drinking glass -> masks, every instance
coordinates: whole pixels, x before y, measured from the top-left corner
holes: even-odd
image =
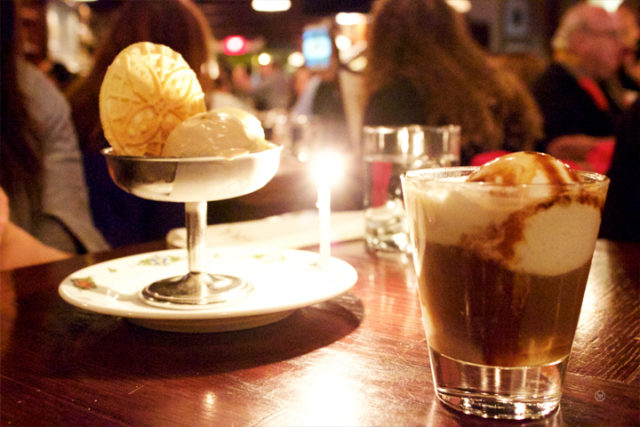
[[[454,166],[460,162],[460,127],[451,125],[438,127],[412,125],[395,127],[383,126],[364,126],[363,131],[363,144],[365,171],[364,196],[365,220],[365,239],[368,250],[372,252],[405,252],[409,249],[408,228],[401,187],[400,176],[408,170],[433,167]]]
[[[456,167],[408,172],[402,179],[414,250],[413,261],[419,280],[419,295],[437,397],[446,405],[463,412],[489,418],[518,419],[540,418],[553,411],[560,402],[564,376],[578,320],[609,181],[607,177],[593,173],[578,172],[583,182],[566,184],[501,185],[482,182],[467,182],[466,178],[476,168]]]

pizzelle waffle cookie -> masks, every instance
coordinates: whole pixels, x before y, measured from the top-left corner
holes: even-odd
[[[147,42],[141,42],[130,45],[120,52],[108,68],[101,87],[99,99],[100,118],[106,138],[117,154],[136,156],[159,156],[168,136],[175,127],[187,118],[199,113],[206,111],[203,92],[194,72],[180,54],[166,46]]]

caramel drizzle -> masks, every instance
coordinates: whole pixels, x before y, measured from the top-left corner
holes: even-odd
[[[545,175],[549,185],[557,186],[566,183],[566,177],[561,173],[565,170],[570,182],[581,182],[580,178],[577,172],[569,167],[561,168],[555,158],[547,154],[530,151],[515,153],[520,156],[533,156],[529,159],[535,164],[535,167],[526,167],[521,164],[515,163],[515,159],[510,159],[503,163],[498,163],[500,158],[494,160],[478,170],[469,176],[468,181],[471,182],[482,181],[496,183],[502,185],[516,185],[521,181],[526,182],[532,180],[538,170],[541,170]],[[501,181],[495,181],[488,179],[491,175],[501,177]]]
[[[604,195],[591,193],[583,189],[577,194],[557,194],[542,202],[511,213],[502,223],[490,225],[478,234],[463,234],[460,239],[461,246],[469,249],[482,259],[500,262],[509,262],[515,257],[515,245],[524,238],[524,228],[526,219],[540,212],[551,208],[556,205],[568,205],[575,202],[585,205],[589,205],[602,210],[604,203]]]
[[[559,169],[558,169],[550,156],[543,153],[533,152],[526,152],[527,154],[536,154],[536,162],[543,170],[550,184],[557,185],[565,183],[565,179],[561,175]],[[567,166],[565,170],[568,174],[571,182],[580,182],[580,178],[577,172],[573,169]]]

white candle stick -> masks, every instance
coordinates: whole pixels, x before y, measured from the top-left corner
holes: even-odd
[[[327,268],[330,256],[331,246],[330,205],[331,199],[330,190],[330,186],[328,182],[323,182],[318,185],[318,195],[317,206],[318,210],[320,238],[319,243],[319,252],[320,256],[319,267],[323,269]]]
[[[320,152],[313,155],[311,172],[317,185],[318,198],[317,203],[319,223],[319,259],[318,266],[322,269],[328,268],[331,249],[331,226],[330,222],[331,200],[331,186],[342,177],[344,160],[341,155],[328,151],[326,152]]]

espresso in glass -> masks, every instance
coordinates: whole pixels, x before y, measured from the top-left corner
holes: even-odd
[[[432,348],[451,358],[481,365],[510,367],[543,365],[562,360],[569,354],[579,314],[590,263],[569,272],[552,276],[514,272],[492,261],[484,260],[469,251],[459,247],[425,243],[425,253],[420,280],[422,302],[431,323],[429,341]]]
[[[580,182],[514,185],[467,181],[476,168],[460,167],[407,172],[402,180],[414,252],[414,263],[419,279],[419,293],[437,397],[445,404],[466,413],[492,418],[518,419],[539,418],[553,411],[559,405],[564,374],[577,324],[609,180],[601,175],[578,172]]]

